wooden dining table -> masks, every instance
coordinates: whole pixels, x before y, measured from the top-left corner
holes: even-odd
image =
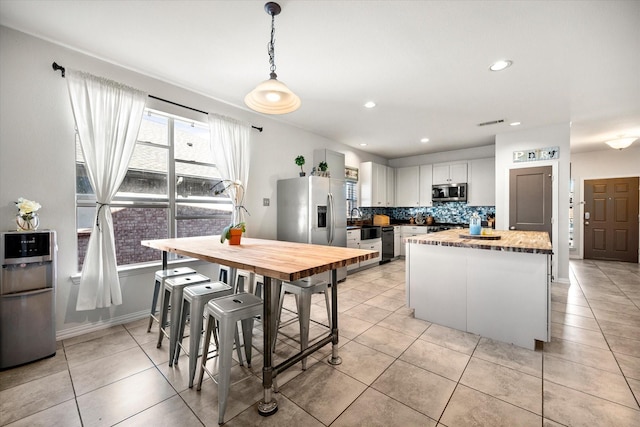
[[[141,241],[142,245],[163,251],[162,259],[163,269],[167,269],[168,253],[173,253],[230,267],[230,284],[239,269],[263,276],[264,280],[263,327],[263,385],[264,397],[258,404],[259,414],[266,416],[271,415],[278,410],[278,403],[272,395],[272,386],[277,375],[326,345],[332,343],[332,351],[328,363],[336,365],[342,361],[338,355],[338,328],[337,269],[379,256],[376,251],[330,246],[243,237],[240,245],[230,245],[226,242],[220,244],[220,236],[209,236],[191,237]],[[289,282],[322,273],[330,270],[331,302],[331,329],[329,333],[304,350],[272,367],[273,339],[276,333],[275,326],[275,317],[282,281]]]

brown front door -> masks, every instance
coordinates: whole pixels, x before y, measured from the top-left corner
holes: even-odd
[[[638,205],[639,177],[627,178],[604,179],[594,180],[585,180],[584,185],[585,198],[584,221],[584,255],[585,259],[611,260],[638,263]]]
[[[509,230],[538,231],[547,231],[552,240],[552,166],[547,166],[515,169],[510,169],[509,202]]]

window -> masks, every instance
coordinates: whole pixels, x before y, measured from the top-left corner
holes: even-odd
[[[360,215],[359,211],[353,209],[357,209],[358,205],[358,185],[357,181],[353,181],[348,179],[346,181],[346,187],[347,209],[347,214],[348,218],[359,217]]]
[[[210,135],[208,124],[193,121],[147,108],[144,114],[133,155],[126,175],[110,207],[113,219],[117,261],[120,266],[160,260],[162,252],[139,245],[141,240],[219,234],[231,220],[232,205],[227,195],[214,196],[212,189],[220,180],[220,174],[213,161],[209,146]],[[79,141],[76,136],[76,190],[77,212],[78,265],[81,270],[89,238],[95,219],[95,194],[89,182]]]

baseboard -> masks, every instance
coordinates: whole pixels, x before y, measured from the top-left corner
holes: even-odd
[[[88,324],[84,324],[79,326],[66,329],[56,332],[56,341],[67,339],[77,336],[105,329],[118,325],[132,322],[140,319],[149,317],[149,311],[146,310],[109,319],[108,321],[104,321]]]

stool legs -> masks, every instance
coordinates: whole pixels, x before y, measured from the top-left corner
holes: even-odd
[[[157,348],[160,348],[162,344],[164,334],[163,329],[167,323],[168,319],[169,304],[165,304],[164,301],[169,298],[171,293],[165,289],[161,290],[162,294],[161,302],[161,310],[159,322],[159,334],[157,344]]]
[[[218,354],[219,354],[218,393],[219,418],[218,423],[222,424],[229,394],[230,380],[230,374],[232,362],[232,331],[237,336],[237,330],[236,323],[223,318],[219,323],[220,336],[221,344]]]
[[[302,351],[308,347],[309,335],[310,318],[311,298],[311,294],[303,292],[299,295],[296,295],[298,312],[298,318],[300,329],[300,347]],[[305,357],[302,361],[302,369],[307,370],[307,360]]]
[[[160,288],[162,284],[159,280],[155,280],[154,286],[154,290],[152,300],[151,310],[147,332],[148,333],[149,333],[153,324],[154,318],[153,316],[155,315],[156,311],[157,302],[160,290]]]

